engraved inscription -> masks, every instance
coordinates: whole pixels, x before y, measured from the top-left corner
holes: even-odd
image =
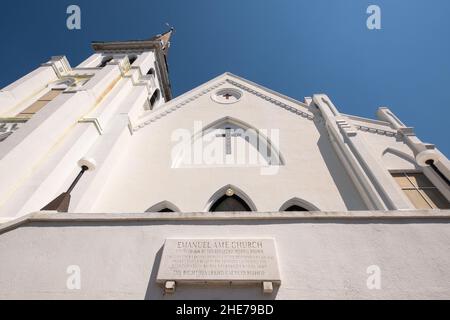
[[[158,274],[158,281],[177,280],[227,281],[279,281],[279,276],[278,265],[275,248],[275,244],[273,239],[167,239],[165,245],[162,259]]]

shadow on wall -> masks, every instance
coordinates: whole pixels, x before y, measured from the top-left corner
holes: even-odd
[[[320,152],[325,163],[338,190],[348,210],[352,211],[359,210],[366,210],[368,209],[359,195],[359,193],[350,177],[341,163],[327,136],[328,134],[325,128],[319,124],[315,123],[320,135],[320,137],[317,144]]]
[[[247,286],[211,285],[177,285],[176,290],[174,294],[164,294],[163,287],[156,282],[158,270],[161,260],[163,248],[160,248],[155,257],[153,266],[145,295],[145,300],[194,300],[198,299],[203,300],[247,300],[251,299],[260,300],[274,300],[278,294],[279,286],[274,286],[274,290],[272,294],[263,294],[262,289],[262,285]]]

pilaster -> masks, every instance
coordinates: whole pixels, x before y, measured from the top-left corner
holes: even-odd
[[[389,173],[375,157],[373,157],[358,134],[357,130],[350,123],[346,117],[340,114],[329,98],[324,94],[314,96],[313,100],[315,104],[319,109],[324,119],[333,145],[338,155],[356,186],[369,209],[384,210],[409,209],[411,205],[394,181]]]

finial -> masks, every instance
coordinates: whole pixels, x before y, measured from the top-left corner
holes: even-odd
[[[169,28],[171,32],[175,33],[175,28],[172,26],[167,22],[164,24]]]

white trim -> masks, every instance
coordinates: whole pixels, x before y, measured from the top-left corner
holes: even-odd
[[[233,185],[229,184],[225,186],[216,191],[208,201],[206,206],[204,212],[209,212],[209,211],[215,202],[225,195],[227,190],[231,188],[234,192],[236,196],[240,197],[243,201],[245,201],[252,211],[253,212],[257,212],[257,208],[256,206],[249,196],[239,188]]]
[[[260,221],[264,223],[268,221],[302,221],[319,220],[326,221],[331,220],[334,224],[338,218],[338,223],[348,223],[348,221],[362,220],[366,223],[373,223],[373,219],[379,223],[383,223],[387,224],[391,221],[397,221],[394,223],[413,223],[416,219],[418,224],[428,221],[434,221],[448,224],[450,221],[450,210],[417,210],[410,209],[406,210],[384,211],[357,211],[335,212],[227,212],[223,213],[217,212],[213,213],[207,212],[195,212],[183,213],[179,212],[167,213],[57,213],[53,211],[44,211],[36,212],[11,220],[4,218],[7,222],[0,225],[0,234],[16,229],[26,224],[34,222],[69,222],[74,223],[107,222],[113,221],[118,223],[123,222],[168,221],[169,224],[172,221],[178,224],[184,221],[203,221],[207,222],[214,221]],[[35,228],[41,227],[36,224]]]
[[[280,207],[279,211],[282,212],[283,212],[288,208],[294,205],[296,205],[302,207],[308,211],[314,211],[316,212],[321,211],[320,209],[309,202],[305,200],[295,197],[287,201]]]
[[[164,200],[166,201],[162,201],[154,205],[145,211],[146,212],[150,212],[155,213],[160,211],[164,209],[169,209],[173,211],[174,212],[181,212],[179,208],[171,202]]]

